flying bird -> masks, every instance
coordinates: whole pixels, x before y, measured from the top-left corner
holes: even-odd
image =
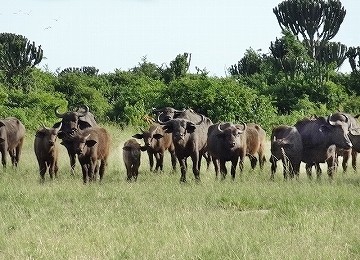
[[[44,30],[50,29],[51,27],[52,26],[47,26],[49,27],[44,28]]]

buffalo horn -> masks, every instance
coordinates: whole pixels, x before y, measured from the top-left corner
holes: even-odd
[[[77,113],[79,117],[83,117],[86,116],[86,115],[89,111],[89,107],[85,105],[85,107],[84,105],[85,111],[81,113]]]
[[[327,119],[327,122],[331,125],[333,126],[337,124],[335,122],[330,120],[330,119],[332,115],[333,114],[330,114]]]
[[[65,114],[65,113],[62,114],[58,112],[58,108],[61,106],[56,106],[54,110],[56,116],[60,118],[63,118]]]
[[[168,121],[164,122],[160,120],[160,116],[161,116],[163,112],[162,112],[158,114],[160,115],[157,116],[157,120],[160,125],[165,125],[168,123],[166,122],[170,122]]]
[[[222,133],[223,131],[221,128],[221,124],[219,123],[217,127],[218,131]]]
[[[247,125],[246,127],[246,125],[243,121],[242,124],[243,126],[243,130],[239,130],[241,134],[242,133],[246,130]]]
[[[60,131],[60,130],[62,126],[62,122],[61,121],[58,128],[55,128],[55,131],[58,131],[56,132]]]
[[[195,125],[200,125],[203,121],[205,117],[203,116],[205,115],[199,114],[201,118],[200,122],[199,122]]]

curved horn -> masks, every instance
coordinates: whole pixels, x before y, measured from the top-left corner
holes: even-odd
[[[161,125],[166,125],[167,122],[170,122],[168,121],[164,122],[160,120],[160,116],[164,113],[162,112],[158,114],[160,115],[157,116],[157,122]]]
[[[174,109],[174,112],[177,113],[181,113],[185,111],[187,109],[183,108],[185,109],[179,110]]]
[[[333,114],[330,114],[327,119],[327,122],[331,125],[333,126],[337,124],[335,122],[330,120],[330,119],[332,115]]]
[[[347,116],[344,114],[342,114],[346,119],[345,123],[346,121],[346,124],[349,120],[348,116]]]
[[[220,126],[221,126],[220,122],[217,127],[218,131],[222,133],[223,131]]]
[[[86,115],[89,111],[89,107],[85,105],[85,107],[84,105],[85,111],[80,113],[78,111],[77,115],[80,117],[86,116]]]
[[[60,131],[60,130],[62,126],[62,121],[59,125],[59,127],[55,128],[55,131],[58,131],[56,132]]]
[[[58,112],[58,108],[61,106],[56,106],[54,110],[56,116],[60,118],[63,118],[65,114],[65,113],[62,114]]]
[[[48,127],[46,127],[44,123],[42,123],[42,127],[45,129],[48,129]]]
[[[240,133],[246,132],[245,131],[247,127],[247,125],[243,122],[242,121],[243,129],[244,130],[240,130],[239,128]]]
[[[201,114],[200,113],[201,119],[202,120],[195,125],[200,125],[204,120],[205,116]]]

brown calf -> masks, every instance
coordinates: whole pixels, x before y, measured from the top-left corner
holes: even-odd
[[[58,158],[58,146],[56,142],[58,133],[61,127],[61,123],[58,128],[50,128],[43,126],[43,128],[37,131],[35,135],[34,145],[34,149],[36,156],[38,162],[41,180],[44,181],[46,171],[48,170],[51,179],[53,179],[53,176],[57,177],[58,165],[57,166]]]
[[[133,178],[135,182],[136,181],[138,176],[138,170],[140,165],[141,151],[146,151],[147,147],[146,146],[142,146],[134,139],[129,139],[124,143],[123,150],[123,160],[126,168],[127,174],[127,181],[131,181]]]
[[[78,156],[78,160],[81,166],[83,175],[83,182],[86,183],[88,178],[89,181],[95,181],[97,172],[98,172],[100,177],[100,182],[103,178],[104,172],[107,165],[107,160],[109,155],[110,145],[110,136],[106,129],[99,127],[91,127],[83,130],[79,130],[74,133],[68,140],[63,140],[63,142],[69,142],[69,145],[71,145]]]

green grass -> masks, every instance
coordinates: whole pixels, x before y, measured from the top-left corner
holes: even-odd
[[[180,172],[171,173],[170,158],[166,155],[165,171],[161,173],[149,173],[147,155],[143,152],[139,178],[136,183],[128,183],[122,159],[122,143],[138,130],[124,130],[108,127],[112,136],[111,156],[102,184],[98,183],[83,185],[79,165],[77,165],[75,177],[70,176],[70,167],[65,149],[61,147],[59,178],[51,182],[47,174],[45,184],[40,184],[38,169],[32,146],[33,134],[28,133],[18,170],[9,169],[0,172],[0,254],[0,259],[360,259],[360,227],[359,223],[360,209],[360,175],[350,171],[345,175],[340,168],[331,183],[325,173],[320,181],[309,181],[303,169],[298,180],[284,182],[280,166],[273,182],[269,181],[271,165],[267,162],[264,170],[251,171],[248,158],[242,175],[238,171],[235,181],[231,181],[229,176],[223,181],[217,180],[212,166],[208,171],[204,166],[201,171],[201,183],[197,185],[190,170],[187,175],[188,183],[179,184]]]

